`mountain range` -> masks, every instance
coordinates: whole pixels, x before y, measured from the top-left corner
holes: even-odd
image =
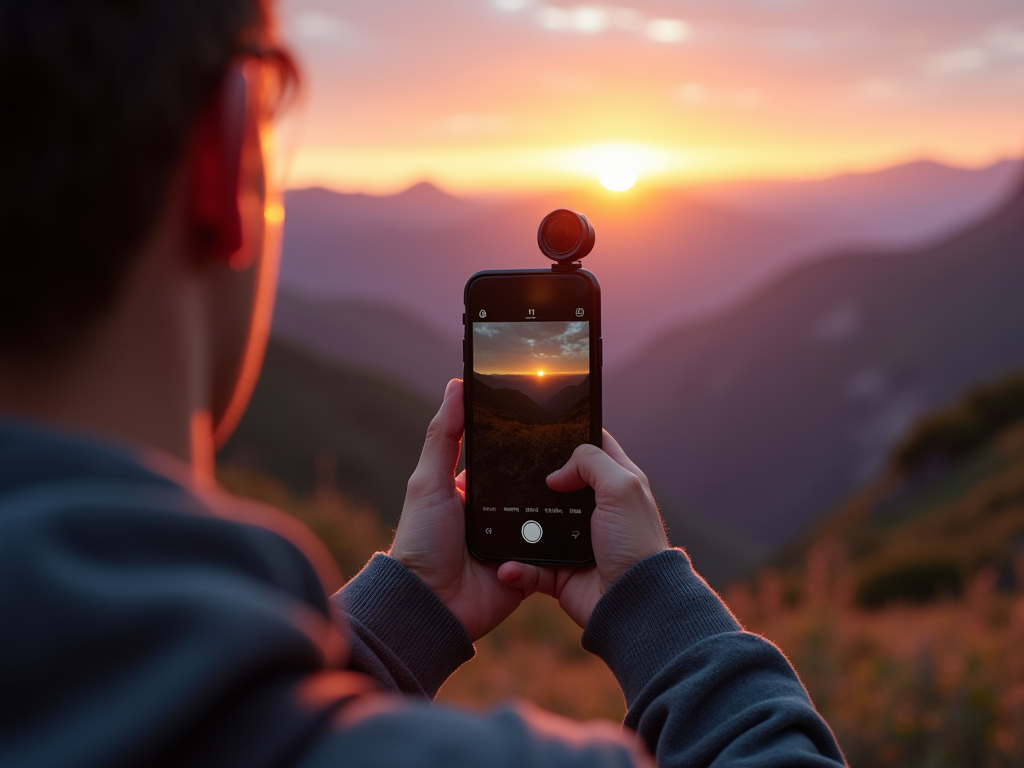
[[[514,381],[522,377],[497,376],[480,374],[473,374],[478,386],[476,390],[476,404],[498,409],[525,424],[547,424],[554,423],[571,413],[575,413],[585,398],[589,409],[590,377],[586,376],[578,383],[562,387],[539,402],[535,393],[545,391]],[[576,376],[564,377],[572,380]]]
[[[468,276],[481,269],[544,267],[549,263],[537,250],[535,233],[542,216],[558,206],[584,211],[597,230],[597,245],[586,265],[602,279],[606,361],[610,367],[628,360],[637,348],[672,326],[720,312],[743,301],[787,271],[844,249],[867,248],[879,251],[940,238],[978,216],[1006,191],[1010,179],[1023,166],[1016,160],[973,172],[919,162],[884,172],[813,182],[766,182],[657,190],[635,190],[627,196],[573,191],[498,198],[455,198],[425,183],[390,198],[340,194],[321,189],[294,190],[286,195],[287,219],[283,245],[282,288],[291,295],[374,304],[416,319],[421,330],[457,342],[461,335],[462,290]]]
[[[653,481],[726,527],[755,537],[760,544],[776,545],[795,535],[877,472],[893,442],[920,413],[954,398],[972,384],[1024,366],[1024,192],[1024,188],[986,220],[939,244],[898,254],[852,253],[809,264],[782,278],[734,311],[664,334],[637,352],[631,361],[605,378],[607,424]]]
[[[526,425],[552,424],[555,420],[550,413],[532,398],[523,392],[516,389],[501,387],[488,377],[475,374],[473,398],[474,405],[498,412],[504,417]]]

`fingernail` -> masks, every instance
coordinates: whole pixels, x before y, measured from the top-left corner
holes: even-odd
[[[454,381],[450,381],[447,386],[445,391],[444,398],[444,403],[448,400],[452,392],[453,388]]]

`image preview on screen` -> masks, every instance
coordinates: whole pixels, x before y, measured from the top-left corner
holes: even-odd
[[[531,322],[478,322],[473,324],[472,395],[474,457],[470,472],[473,479],[473,506],[480,513],[529,512],[579,513],[593,502],[586,491],[564,494],[549,489],[545,478],[569,459],[576,447],[590,440],[590,323],[585,321],[535,321]]]

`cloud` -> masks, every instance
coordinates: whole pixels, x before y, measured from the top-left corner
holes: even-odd
[[[340,19],[332,15],[318,12],[303,12],[294,17],[288,27],[297,37],[312,40],[318,39],[325,40],[338,40],[349,36],[350,31],[347,25]]]
[[[588,324],[584,322],[527,322],[473,323],[475,367],[479,370],[503,370],[507,372],[516,372],[531,365],[530,361],[558,359],[561,363],[571,369],[588,360],[590,351]]]
[[[988,52],[982,48],[972,47],[947,52],[934,56],[927,60],[926,67],[931,73],[942,76],[966,73],[978,71],[986,67],[990,58]]]
[[[948,76],[977,72],[1002,64],[1011,64],[1024,57],[1024,28],[1004,23],[993,26],[987,34],[978,36],[960,47],[945,51],[928,58],[925,63],[925,69],[933,75]]]
[[[1024,28],[1018,27],[1008,24],[1000,24],[992,29],[987,40],[987,47],[994,55],[1007,58],[1024,58]]]
[[[532,0],[494,0],[494,6],[501,10],[511,12],[515,12],[523,10],[533,5]]]
[[[685,21],[673,18],[648,18],[640,11],[631,7],[588,5],[569,7],[543,5],[535,11],[534,17],[538,25],[547,30],[557,32],[573,32],[581,34],[595,35],[610,30],[641,34],[654,42],[665,43],[676,43],[688,40],[692,34],[691,25]],[[498,0],[506,5],[504,10],[520,10],[531,6],[520,0]]]
[[[691,34],[690,25],[683,21],[676,19],[669,19],[664,18],[651,20],[647,27],[647,37],[656,42],[667,43],[681,42],[690,38]]]
[[[605,8],[594,6],[582,6],[570,9],[548,6],[539,9],[536,16],[538,23],[546,29],[554,31],[573,31],[584,34],[597,34],[609,28],[612,24],[611,14]]]

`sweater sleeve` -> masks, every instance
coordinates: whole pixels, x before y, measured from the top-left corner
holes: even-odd
[[[628,709],[625,724],[638,732],[661,766],[690,766],[824,767],[844,765],[844,758],[828,726],[816,711],[791,665],[777,648],[763,638],[744,632],[718,597],[694,571],[684,551],[672,550],[642,559],[608,589],[595,608],[582,639],[584,648],[606,661],[624,691]]]
[[[330,599],[334,609],[343,614],[350,631],[350,669],[370,675],[386,691],[416,696],[432,700],[443,683],[456,669],[475,655],[475,650],[463,626],[437,596],[414,574],[397,561],[378,552],[363,570]]]

